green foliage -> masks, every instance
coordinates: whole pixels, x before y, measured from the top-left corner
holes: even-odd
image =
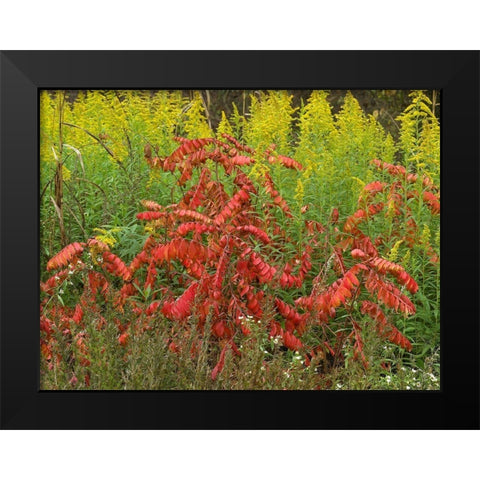
[[[154,156],[165,158],[179,145],[172,138],[221,137],[222,132],[232,135],[261,152],[275,144],[273,153],[294,157],[304,169],[285,171],[261,157],[246,173],[257,182],[270,175],[283,197],[292,208],[292,218],[286,218],[279,208],[273,213],[290,236],[302,245],[303,217],[326,224],[332,239],[337,233],[329,223],[333,208],[337,207],[342,223],[361,206],[356,201],[366,186],[377,179],[389,183],[389,174],[377,170],[370,162],[375,157],[389,164],[402,165],[418,178],[405,195],[405,206],[399,213],[383,192],[377,199],[386,203],[385,214],[372,216],[365,224],[365,233],[373,239],[378,238],[378,251],[383,257],[404,267],[417,281],[419,288],[415,302],[416,314],[410,319],[399,318],[398,328],[412,339],[413,351],[407,354],[394,346],[386,352],[373,337],[363,339],[372,369],[367,372],[357,363],[350,361],[323,372],[327,359],[319,359],[321,366],[307,367],[296,361],[292,352],[284,352],[257,332],[241,347],[250,353],[239,361],[227,352],[224,369],[214,384],[209,376],[215,358],[206,355],[194,361],[185,353],[179,354],[169,350],[164,325],[132,339],[128,356],[119,353],[116,329],[88,330],[93,345],[104,345],[107,353],[91,350],[90,387],[102,389],[135,388],[229,388],[338,388],[422,388],[438,388],[440,328],[439,308],[440,296],[439,278],[440,216],[431,214],[422,178],[427,175],[438,189],[440,174],[440,128],[429,93],[421,91],[410,92],[411,103],[397,118],[399,129],[398,140],[385,131],[376,115],[366,115],[353,92],[346,93],[339,111],[334,113],[327,91],[313,91],[298,109],[293,106],[291,93],[284,91],[259,92],[252,96],[249,110],[234,103],[231,116],[221,112],[219,126],[212,131],[204,99],[198,91],[187,97],[179,91],[84,91],[76,93],[42,91],[40,98],[40,134],[41,196],[40,208],[42,273],[48,259],[68,243],[95,237],[108,244],[119,257],[131,261],[151,232],[134,220],[142,199],[153,199],[163,206],[179,202],[181,189],[173,189],[171,173],[150,169],[144,158],[145,145],[150,145]],[[48,370],[44,362],[41,375],[44,388],[84,388],[85,367],[77,365],[70,371]],[[64,285],[61,301],[68,305],[78,284]],[[64,353],[71,355],[77,345],[63,345]],[[267,196],[260,191],[257,204],[267,201]],[[62,199],[61,213],[55,205],[60,194]],[[194,340],[185,338],[185,352]],[[66,236],[62,240],[61,222]],[[359,318],[360,325],[368,319]]]

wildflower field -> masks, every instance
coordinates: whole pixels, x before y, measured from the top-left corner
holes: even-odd
[[[225,91],[42,91],[40,99],[40,303],[41,389],[143,390],[266,389],[422,390],[440,388],[440,127],[437,115],[439,99],[436,91],[369,91],[370,97],[382,100],[383,109],[367,113],[359,101],[363,92],[311,91],[302,96],[292,91],[229,92]],[[234,98],[227,108],[218,108],[223,98]]]

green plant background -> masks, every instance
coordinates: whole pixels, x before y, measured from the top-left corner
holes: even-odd
[[[342,222],[358,208],[357,200],[364,186],[383,177],[369,162],[372,158],[403,165],[410,172],[429,176],[438,187],[440,180],[439,92],[382,90],[374,91],[97,91],[42,91],[40,98],[40,248],[42,281],[47,278],[45,263],[66,244],[95,236],[109,245],[116,254],[129,262],[140,249],[149,234],[135,216],[141,209],[140,200],[151,199],[163,205],[178,202],[170,174],[150,169],[144,158],[144,147],[148,142],[160,156],[168,156],[178,145],[174,136],[189,138],[220,137],[222,133],[231,134],[260,152],[274,143],[277,152],[295,159],[303,165],[303,171],[285,170],[260,160],[247,172],[254,180],[268,172],[292,210],[294,217],[285,224],[293,237],[300,235],[301,209],[308,206],[307,218],[326,223],[335,207]],[[439,313],[440,265],[429,261],[433,250],[439,257],[440,247],[439,215],[435,216],[420,202],[414,205],[413,218],[419,228],[413,249],[394,236],[382,248],[382,256],[401,265],[418,281],[419,290],[414,301],[417,312],[397,327],[413,340],[414,349],[409,355],[394,346],[387,347],[373,338],[365,343],[373,365],[367,372],[353,361],[322,380],[321,388],[346,389],[418,389],[439,388],[440,322]],[[91,330],[92,345],[106,345],[108,354],[99,354],[92,378],[93,387],[99,389],[318,388],[318,377],[312,369],[306,370],[293,354],[273,356],[268,371],[262,370],[264,353],[275,351],[276,346],[258,331],[243,348],[251,353],[237,366],[227,354],[225,370],[215,385],[209,379],[206,363],[193,363],[190,358],[170,352],[158,336],[149,335],[133,340],[133,354],[127,363],[122,360],[112,328],[101,331]],[[408,218],[396,219],[393,214],[368,223],[368,232],[371,237],[406,227]],[[43,364],[42,379],[44,388],[72,388],[71,372],[51,371]],[[61,171],[61,206],[55,179],[59,167]],[[68,303],[68,289],[59,294]],[[242,375],[232,373],[239,368]]]

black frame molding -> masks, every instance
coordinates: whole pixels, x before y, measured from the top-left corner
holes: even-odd
[[[0,54],[0,159],[1,165],[0,244],[1,280],[0,341],[0,427],[6,429],[379,429],[479,429],[479,390],[478,230],[479,116],[479,51],[178,51],[7,51]],[[39,293],[38,176],[38,94],[41,89],[98,89],[441,89],[442,168],[441,261],[441,306],[442,366],[441,391],[421,392],[334,392],[259,392],[255,391],[227,392],[108,392],[39,392]]]

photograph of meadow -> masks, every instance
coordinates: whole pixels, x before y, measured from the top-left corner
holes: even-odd
[[[440,390],[440,96],[438,91],[384,90],[268,90],[209,90],[187,91],[161,90],[40,91],[40,388],[46,390]]]

